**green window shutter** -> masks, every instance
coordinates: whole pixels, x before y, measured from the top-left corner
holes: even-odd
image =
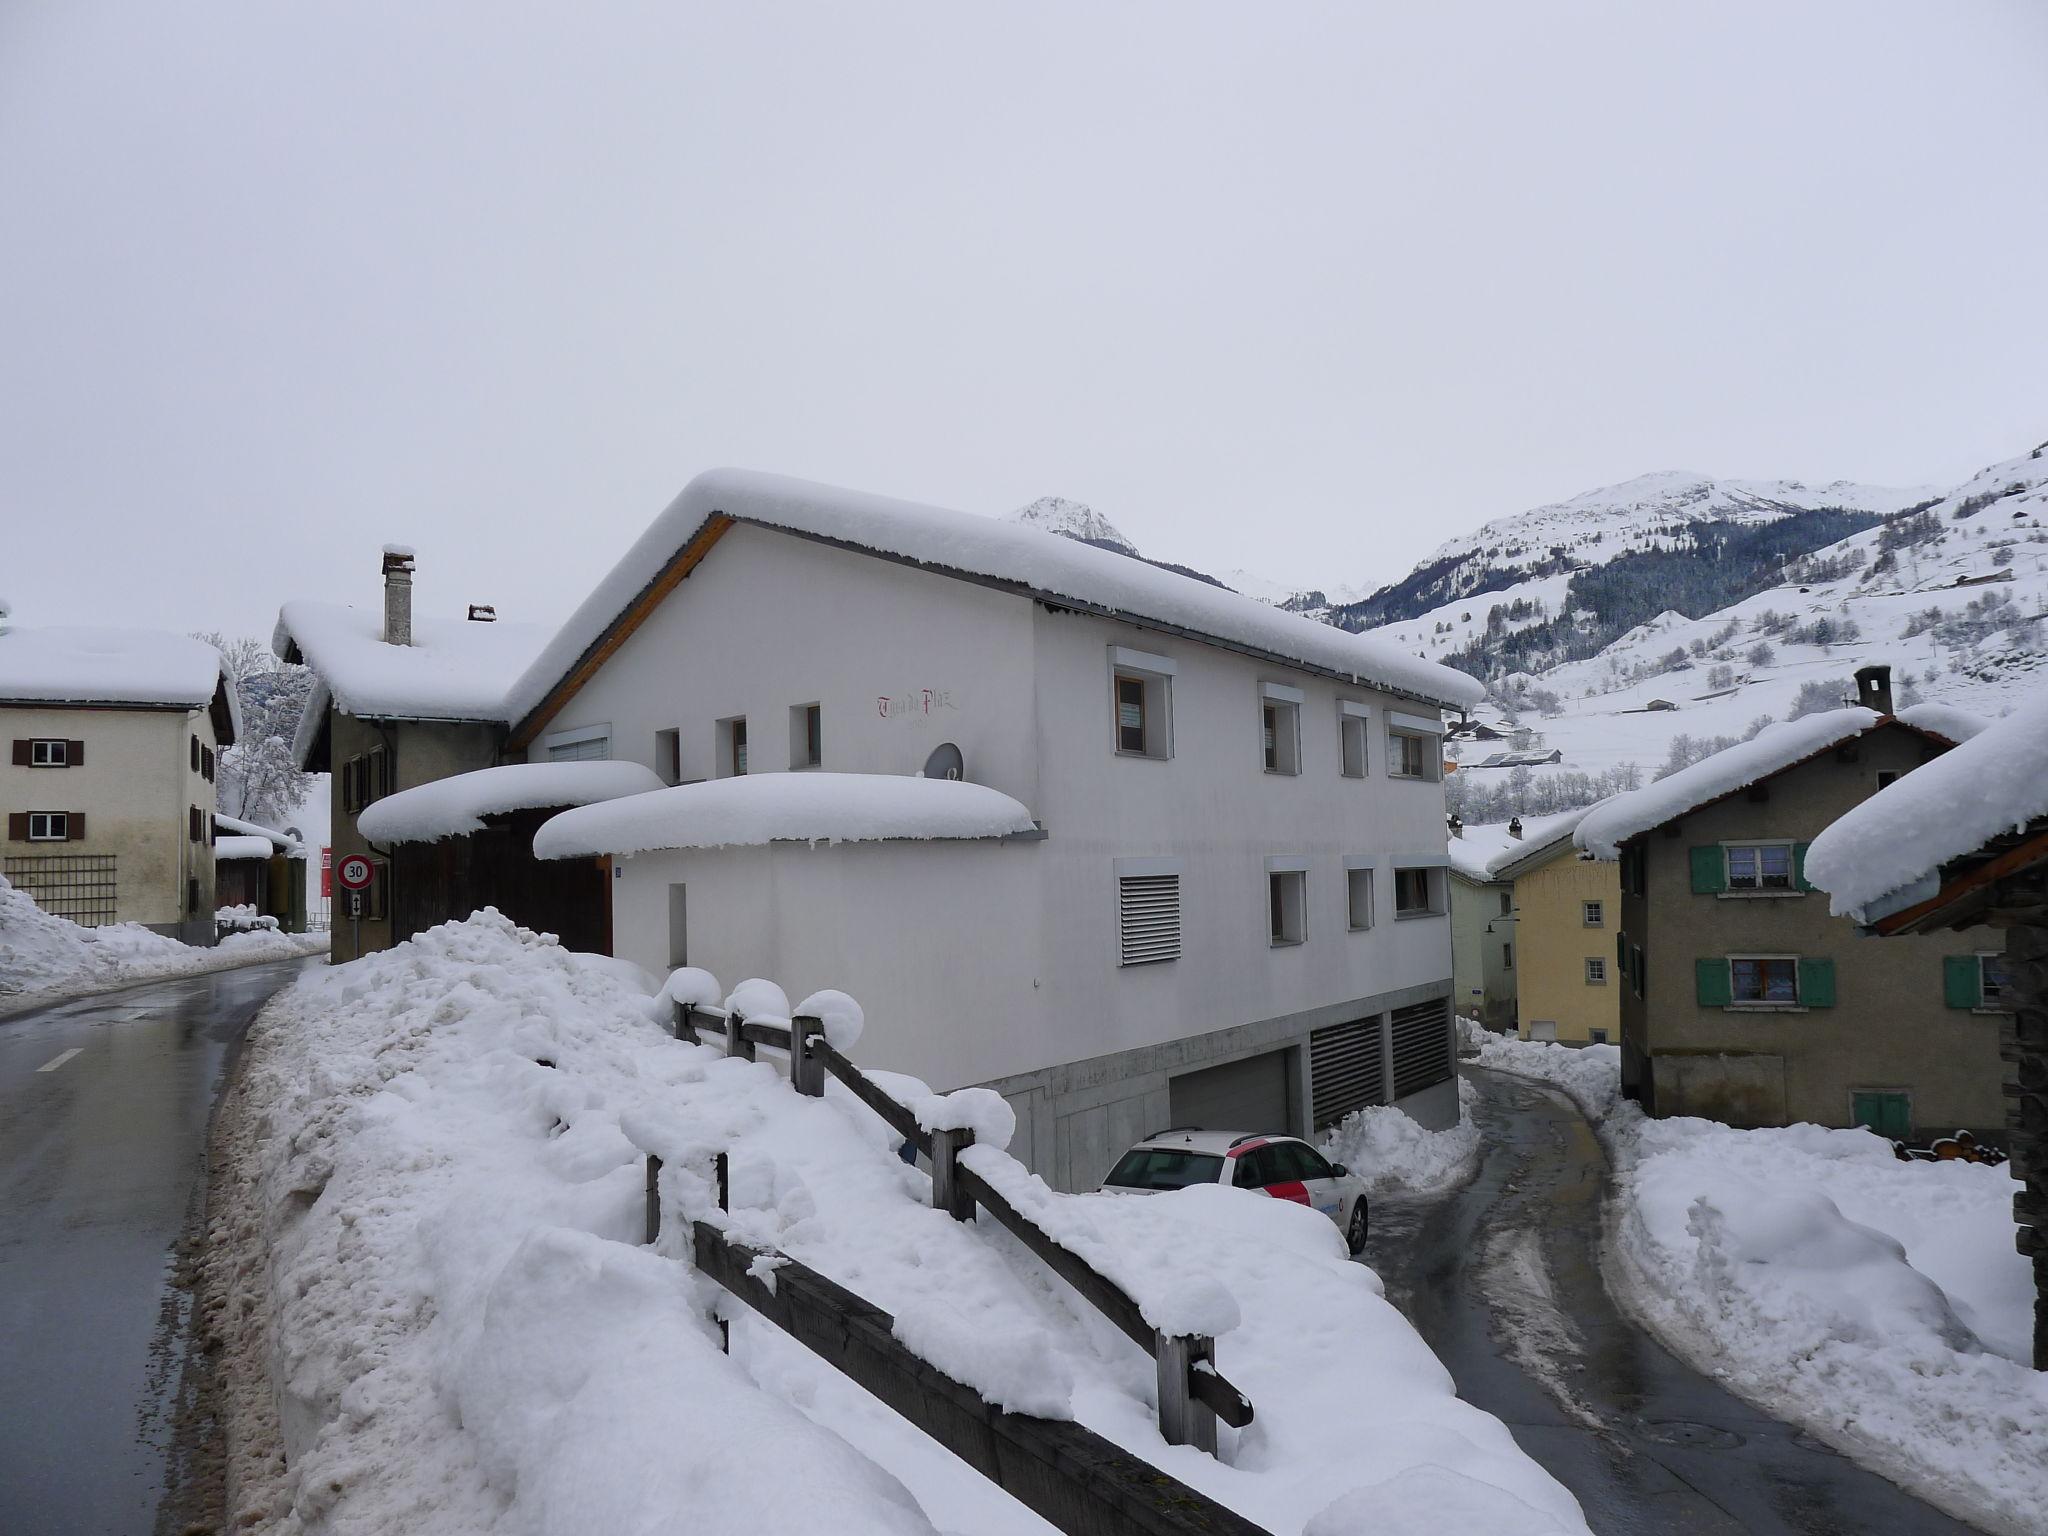
[[[1807,879],[1805,871],[1806,856],[1810,843],[1798,842],[1793,845],[1793,873],[1794,887],[1801,892],[1811,892],[1814,888]]]
[[[1952,1008],[1973,1009],[1981,1005],[1981,968],[1977,955],[1947,955],[1943,960],[1943,983],[1945,1004]]]
[[[1724,958],[1700,958],[1695,960],[1696,986],[1696,1001],[1700,1007],[1726,1007],[1732,1002],[1732,992],[1729,962]]]
[[[1836,1001],[1834,960],[1826,957],[1801,957],[1797,963],[1799,1003],[1808,1007],[1833,1007]]]
[[[1627,958],[1627,938],[1624,932],[1617,931],[1616,938],[1617,966],[1626,972]]]
[[[1718,893],[1727,890],[1726,865],[1723,849],[1718,845],[1692,846],[1690,853],[1691,891],[1696,894]]]

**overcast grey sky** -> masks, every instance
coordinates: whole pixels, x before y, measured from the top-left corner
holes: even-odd
[[[556,620],[694,472],[734,462],[994,513],[1055,492],[1089,501],[1155,555],[1315,582],[1381,582],[1477,522],[1655,468],[1903,483],[1950,481],[2047,438],[2048,8],[2037,1],[1310,5],[1251,4],[171,5],[9,0],[0,6],[0,585],[25,623],[122,622],[264,633],[289,595],[372,602],[381,541],[418,545],[422,603]]]

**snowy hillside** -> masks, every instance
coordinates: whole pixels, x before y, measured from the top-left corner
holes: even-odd
[[[1054,533],[1136,557],[1139,553],[1135,545],[1106,518],[1084,503],[1058,496],[1044,496],[1024,507],[1008,514],[1005,520]]]

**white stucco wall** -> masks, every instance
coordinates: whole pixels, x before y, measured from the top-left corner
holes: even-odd
[[[169,927],[183,922],[187,876],[200,880],[199,927],[210,937],[214,904],[212,847],[188,839],[188,808],[195,805],[210,814],[215,808],[214,784],[190,768],[190,740],[195,734],[208,749],[216,746],[209,711],[10,707],[0,707],[0,810],[84,812],[87,838],[63,843],[5,842],[7,856],[113,855],[116,859],[116,920]],[[85,742],[84,764],[60,769],[13,767],[11,745],[16,738],[53,738]]]
[[[1020,798],[1047,828],[1044,842],[734,850],[639,855],[620,861],[613,923],[617,953],[659,971],[669,963],[668,886],[688,886],[689,959],[732,983],[758,973],[783,984],[793,999],[827,984],[855,993],[872,1015],[861,1058],[955,1087],[1444,981],[1451,969],[1449,918],[1395,919],[1391,870],[1398,854],[1443,854],[1442,786],[1386,776],[1386,695],[1259,663],[1223,649],[1043,606],[1025,598],[746,526],[735,528],[550,723],[527,755],[544,761],[550,735],[608,727],[611,756],[657,766],[656,731],[678,729],[683,778],[712,776],[719,720],[747,717],[752,772],[787,771],[790,706],[820,701],[827,770],[913,773],[942,740],[962,747],[969,777]],[[1182,857],[1183,957],[1171,963],[1118,967],[1116,858]],[[1111,645],[1172,657],[1174,755],[1165,761],[1120,757],[1112,750]],[[1302,688],[1300,776],[1269,776],[1261,764],[1260,682]],[[1266,858],[1308,859],[1308,939],[1296,947],[1268,945]],[[1370,707],[1371,763],[1364,780],[1340,776],[1339,697]],[[1377,858],[1374,928],[1348,932],[1344,856]]]

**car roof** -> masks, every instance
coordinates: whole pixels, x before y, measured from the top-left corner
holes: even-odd
[[[1178,1127],[1148,1135],[1131,1150],[1181,1150],[1227,1156],[1234,1152],[1243,1152],[1271,1141],[1296,1141],[1300,1139],[1285,1133],[1216,1131],[1190,1127]]]

